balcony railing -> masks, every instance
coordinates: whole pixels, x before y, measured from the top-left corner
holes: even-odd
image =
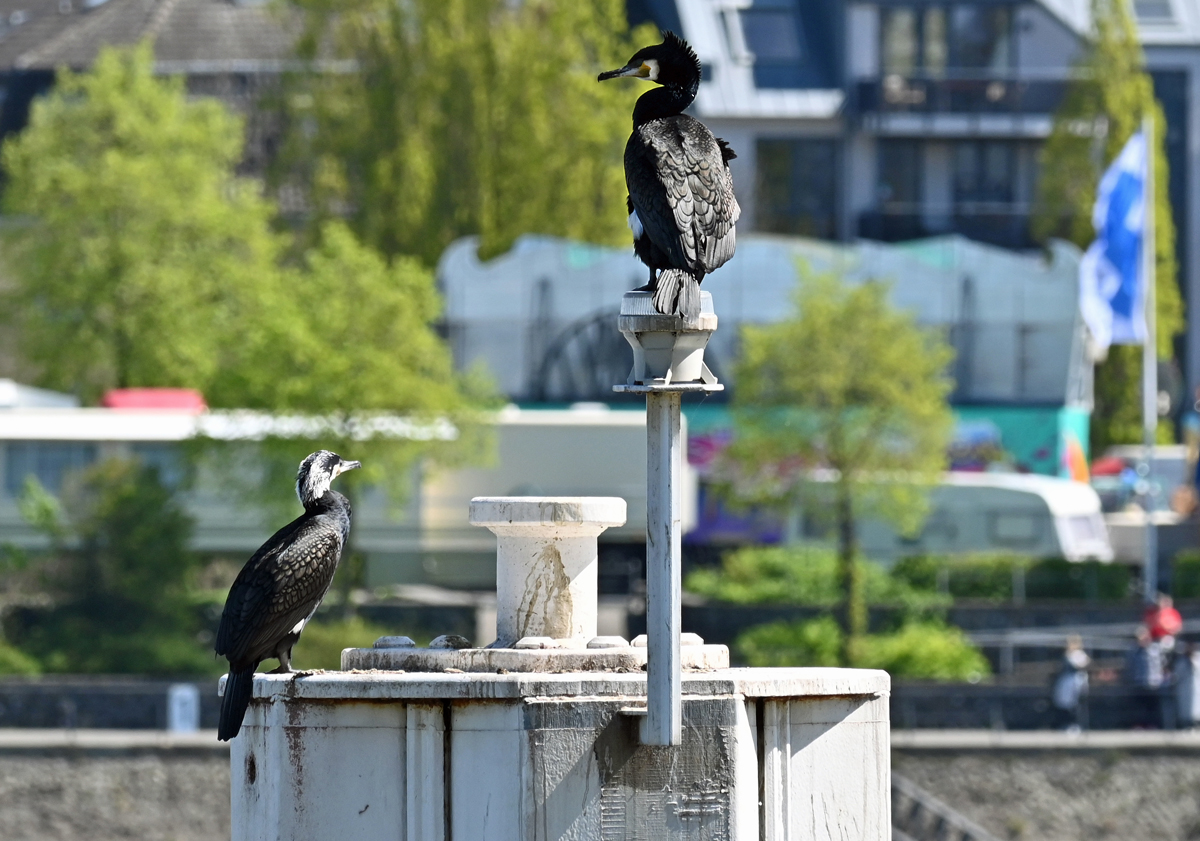
[[[1069,82],[1065,80],[1028,80],[997,78],[951,79],[907,78],[897,75],[889,75],[880,79],[859,82],[857,86],[857,105],[860,113],[950,113],[1028,115],[1053,113],[1061,102]]]
[[[859,215],[858,234],[862,238],[886,242],[896,242],[947,234],[958,234],[973,240],[1011,249],[1029,249],[1039,246],[1030,234],[1030,212],[1027,206],[1015,206],[1010,209],[969,210],[960,208],[944,212],[924,212],[916,210],[895,211],[885,210],[868,211]]]

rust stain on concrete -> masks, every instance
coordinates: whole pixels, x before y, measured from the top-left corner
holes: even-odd
[[[518,636],[547,636],[558,639],[569,638],[572,633],[573,603],[570,588],[570,579],[566,572],[558,546],[549,543],[540,553],[526,580],[518,615]]]

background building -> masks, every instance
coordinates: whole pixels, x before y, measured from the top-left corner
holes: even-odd
[[[630,18],[678,30],[694,45],[706,69],[693,111],[739,153],[732,165],[743,216],[740,229],[847,241],[862,238],[894,242],[949,233],[1012,249],[1034,248],[1029,232],[1039,153],[1091,26],[1088,0],[879,0],[871,3],[843,0],[629,0]],[[1200,300],[1200,194],[1194,189],[1200,168],[1200,7],[1189,0],[1134,0],[1133,7],[1156,92],[1166,112],[1171,204],[1178,233],[1179,281],[1186,305]],[[1191,322],[1176,351],[1189,385],[1200,383],[1200,322]]]

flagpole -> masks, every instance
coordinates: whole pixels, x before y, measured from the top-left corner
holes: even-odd
[[[1143,505],[1145,510],[1143,596],[1147,604],[1156,602],[1158,589],[1158,551],[1156,527],[1153,522],[1153,455],[1158,423],[1158,399],[1156,333],[1156,308],[1155,187],[1154,172],[1155,148],[1153,115],[1147,114],[1143,119],[1143,135],[1145,143],[1144,216],[1141,258],[1144,290],[1144,313],[1146,332],[1143,348],[1143,407],[1144,435],[1143,458],[1139,471],[1146,488]]]

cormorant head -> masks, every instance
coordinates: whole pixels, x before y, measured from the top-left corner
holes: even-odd
[[[307,510],[330,490],[331,481],[343,472],[361,467],[361,462],[345,460],[335,453],[325,450],[320,450],[309,455],[301,463],[298,471],[296,483],[296,492],[302,504]]]
[[[669,87],[677,87],[687,90],[698,86],[701,75],[701,63],[689,44],[671,31],[663,31],[663,43],[643,48],[635,53],[625,67],[599,74],[598,81],[621,77],[644,78]]]

